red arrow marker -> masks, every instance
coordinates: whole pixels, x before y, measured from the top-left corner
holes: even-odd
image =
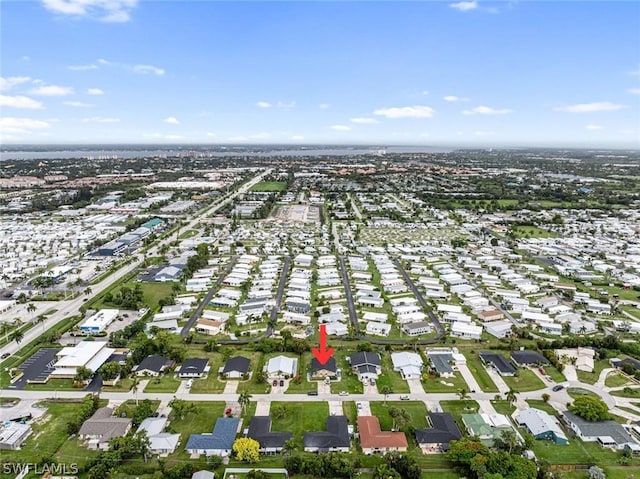
[[[332,356],[334,352],[333,348],[326,349],[326,325],[321,323],[320,328],[320,348],[312,348],[312,352],[315,357],[321,365],[324,365]]]

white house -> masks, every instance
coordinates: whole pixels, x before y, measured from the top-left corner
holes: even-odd
[[[482,326],[478,326],[471,324],[459,322],[455,322],[451,324],[450,336],[457,337],[467,339],[481,339],[483,328]]]
[[[399,371],[404,379],[418,379],[421,377],[423,362],[421,356],[416,353],[404,351],[402,352],[392,353],[391,356],[394,371]]]

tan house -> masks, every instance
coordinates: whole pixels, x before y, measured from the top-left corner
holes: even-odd
[[[405,434],[402,432],[381,431],[378,418],[373,416],[358,416],[357,421],[359,437],[363,453],[369,455],[376,453],[385,454],[392,451],[403,452],[407,451],[408,443]]]

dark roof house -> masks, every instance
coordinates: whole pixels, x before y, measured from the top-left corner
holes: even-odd
[[[320,432],[308,432],[304,433],[303,442],[305,451],[312,452],[322,452],[341,451],[348,452],[350,444],[350,439],[349,435],[347,418],[344,416],[329,416],[327,419],[327,430]]]
[[[337,371],[337,365],[335,357],[331,357],[325,364],[321,364],[315,357],[311,359],[310,370],[312,374],[318,373],[319,372],[324,371],[335,374]]]
[[[226,417],[219,417],[211,434],[191,434],[184,449],[191,454],[200,454],[225,456],[230,454],[234,443],[240,422],[240,418]]]
[[[271,432],[271,418],[268,416],[255,416],[251,419],[247,433],[247,436],[254,439],[260,443],[260,451],[264,453],[274,452],[273,453],[279,452],[283,448],[286,441],[292,438],[292,432]]]
[[[250,359],[240,356],[235,356],[227,360],[221,374],[227,374],[235,372],[241,375],[246,374],[249,370],[250,363]]]
[[[208,358],[187,358],[183,363],[180,368],[178,375],[181,377],[199,377],[203,376],[206,372],[208,363],[209,362]]]
[[[536,365],[544,365],[549,364],[549,361],[542,355],[534,351],[524,350],[520,351],[513,351],[511,354],[511,358],[513,362],[519,366]]]
[[[479,356],[484,364],[490,364],[497,370],[500,375],[505,376],[511,376],[515,375],[516,371],[513,365],[508,362],[505,357],[498,353],[490,351],[484,351],[479,353]]]
[[[175,366],[175,361],[164,357],[159,355],[150,355],[143,359],[140,363],[135,370],[136,375],[141,375],[147,373],[154,375],[158,375],[168,369],[170,369]]]
[[[416,439],[424,453],[439,451],[444,451],[448,450],[450,441],[455,440],[459,440],[462,436],[460,431],[452,416],[448,413],[429,413],[428,417],[431,427],[423,429],[419,429],[415,431]]]

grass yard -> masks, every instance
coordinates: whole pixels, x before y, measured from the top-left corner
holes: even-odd
[[[271,431],[289,431],[293,433],[293,439],[298,446],[302,446],[303,433],[307,432],[326,431],[326,420],[329,415],[329,408],[327,402],[307,402],[303,403],[281,402],[276,401],[271,403],[271,410],[275,411],[278,406],[283,405],[287,408],[287,414],[281,418],[273,418]]]
[[[599,397],[595,394],[587,390],[579,388],[568,388],[567,391],[568,395],[574,399],[578,398],[582,396],[589,396],[597,398]]]
[[[3,450],[1,454],[3,464],[22,462],[38,463],[42,459],[58,457],[64,462],[63,456],[57,456],[58,452],[69,437],[66,431],[66,424],[77,417],[79,402],[44,402],[48,411],[41,417],[32,423],[32,432],[20,450]],[[65,461],[72,462],[91,455],[83,448],[79,457],[68,457]],[[0,471],[0,478],[12,478],[16,475],[4,474],[4,471]],[[76,454],[78,449],[69,447],[69,450],[73,449]]]
[[[530,407],[542,410],[553,416],[554,416],[559,413],[550,405],[542,400],[536,400],[530,399],[525,401],[529,404]]]
[[[378,378],[377,383],[378,392],[381,392],[385,386],[389,387],[394,393],[408,393],[410,390],[406,380],[402,379],[400,372],[393,371],[393,366],[389,354],[383,353],[381,357],[382,374]]]
[[[630,383],[629,379],[624,375],[617,372],[613,372],[608,374],[605,380],[605,387],[616,387],[623,386]]]
[[[73,380],[69,379],[50,379],[44,384],[27,384],[24,390],[37,390],[60,391],[82,391],[83,388],[78,388],[73,386]]]
[[[461,431],[465,431],[464,425],[462,422],[461,415],[464,414],[477,413],[479,409],[479,406],[477,402],[473,400],[467,400],[463,401],[459,400],[452,400],[448,401],[440,401],[440,403],[442,410],[451,414],[456,421]]]
[[[604,360],[595,360],[594,363],[594,371],[590,373],[588,372],[577,370],[577,376],[580,381],[591,384],[595,384],[599,378],[601,371],[606,368],[610,367],[608,361]]]
[[[500,392],[484,367],[477,353],[472,353],[469,351],[462,349],[461,351],[467,359],[467,366],[471,372],[481,388],[485,392]]]
[[[469,390],[469,387],[459,372],[454,372],[455,376],[453,378],[449,377],[447,378],[439,377],[423,379],[422,382],[425,392],[430,393],[455,393],[462,389]]]
[[[563,373],[561,373],[558,369],[553,366],[549,364],[544,367],[545,372],[556,382],[558,383],[565,382],[566,378]]]
[[[516,408],[514,404],[508,401],[504,400],[498,401],[490,401],[497,413],[506,415],[510,417],[513,412],[514,412]]]
[[[516,238],[555,238],[556,236],[554,233],[536,226],[512,226],[511,230]]]
[[[346,358],[354,352],[343,350],[339,350],[334,353],[334,357],[336,358],[336,363],[342,372],[341,381],[332,381],[330,387],[332,393],[338,393],[341,391],[346,391],[353,394],[362,394],[364,389],[363,384],[359,379],[356,373],[355,374]]]
[[[401,429],[406,430],[410,427],[418,429],[427,427],[428,425],[426,416],[428,411],[424,403],[419,401],[388,401],[385,407],[384,402],[372,401],[370,405],[372,415],[379,419],[381,430],[386,431],[391,431],[393,424],[393,420],[389,414],[389,409],[393,407],[405,410],[411,417],[411,421]]]
[[[148,381],[147,385],[144,390],[145,393],[171,393],[176,392],[181,382],[179,379],[177,379],[171,375],[167,375],[153,378]]]
[[[116,293],[121,287],[125,286],[132,289],[139,285],[142,289],[145,306],[152,310],[158,306],[160,299],[166,298],[172,295],[173,291],[173,283],[169,282],[165,283],[127,282],[115,288],[112,292]],[[92,307],[94,309],[113,308],[117,308],[118,306],[112,303],[108,303],[104,301],[103,297],[100,297]]]
[[[518,368],[518,375],[511,377],[505,376],[503,378],[506,384],[512,389],[519,392],[532,391],[542,389],[546,386],[534,372],[527,368]]]
[[[614,396],[620,397],[635,398],[637,399],[640,398],[640,387],[630,388],[632,387],[626,387],[621,390],[615,391],[611,391],[610,394]]]
[[[298,371],[297,375],[301,378],[297,384],[292,381],[291,380],[285,393],[299,394],[300,393],[307,393],[311,391],[317,391],[317,385],[318,381],[307,381],[307,375],[309,371],[312,354],[307,352],[298,358]],[[266,357],[265,361],[272,357],[280,355],[282,353],[274,353]],[[292,356],[291,354],[287,354],[287,356]]]
[[[287,182],[269,181],[262,181],[251,187],[250,191],[263,192],[275,192],[284,191],[287,186]]]
[[[111,392],[127,392],[131,390],[133,384],[133,380],[128,377],[123,379],[119,380],[115,386],[102,386],[102,392],[108,393]]]
[[[600,446],[594,442],[584,442],[576,438],[570,437],[568,445],[556,445],[549,441],[535,440],[533,443],[532,449],[538,458],[546,460],[553,464],[585,464],[594,463],[602,466],[616,464],[620,454]],[[640,465],[640,459],[634,459],[635,469]]]

